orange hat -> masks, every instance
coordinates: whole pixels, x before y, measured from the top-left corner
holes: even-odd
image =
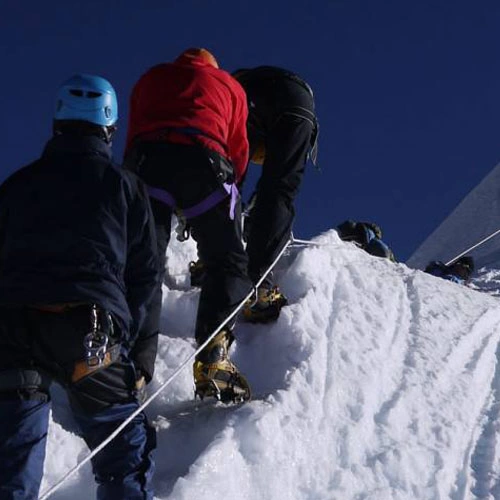
[[[214,56],[207,50],[203,48],[189,48],[180,55],[178,59],[185,58],[200,59],[206,63],[214,67],[215,68],[219,68],[218,62]]]

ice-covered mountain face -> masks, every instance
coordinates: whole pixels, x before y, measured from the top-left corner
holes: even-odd
[[[494,233],[500,230],[500,165],[497,165],[461,202],[424,242],[408,260],[407,264],[412,267],[423,269],[429,261],[434,260],[448,261]],[[476,286],[481,286],[490,291],[500,290],[500,259],[500,233],[467,254],[474,257],[477,271],[476,276]]]
[[[155,483],[157,500],[188,500],[212,498],[239,500],[372,500],[500,498],[500,442],[496,442],[500,408],[500,369],[496,360],[500,336],[500,304],[497,298],[370,255],[351,244],[341,242],[332,230],[315,239],[313,246],[293,249],[280,265],[279,284],[290,300],[276,323],[264,326],[238,324],[232,358],[252,384],[254,400],[240,407],[215,406],[180,412],[183,403],[193,397],[192,374],[188,366],[146,410],[158,434]],[[162,329],[153,391],[195,350],[193,335],[198,290],[188,287],[187,266],[196,253],[193,241],[180,244],[174,241],[168,253],[170,288],[164,287]],[[56,390],[45,468],[44,488],[51,485],[88,452],[75,433],[60,390]],[[95,492],[90,467],[84,467],[51,497],[55,499],[89,500]]]

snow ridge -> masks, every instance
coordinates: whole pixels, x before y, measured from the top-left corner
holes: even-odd
[[[147,410],[158,431],[156,498],[163,500],[191,500],[195,498],[230,498],[238,500],[354,500],[499,498],[499,445],[495,438],[500,412],[500,373],[497,368],[500,334],[500,307],[495,297],[369,255],[351,244],[341,242],[333,229],[314,240],[323,245],[291,250],[280,269],[278,282],[291,301],[275,324],[264,326],[238,324],[232,358],[249,380],[257,398],[240,407],[211,406],[175,413],[181,402],[193,398],[192,376],[188,368]],[[198,291],[187,286],[187,263],[197,255],[193,242],[173,242],[168,253],[170,288],[165,287],[162,321],[163,329],[153,390],[196,349],[192,336]],[[56,393],[44,484],[49,486],[87,452],[81,440],[72,433],[71,423],[65,421],[62,394]],[[93,492],[90,468],[84,469],[52,498],[87,499]]]

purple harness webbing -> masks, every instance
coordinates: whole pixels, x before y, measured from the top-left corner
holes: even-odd
[[[147,188],[149,195],[153,198],[164,203],[174,210],[180,210],[183,216],[187,219],[201,215],[212,208],[229,195],[231,198],[229,215],[231,220],[234,220],[236,203],[239,195],[238,190],[235,184],[224,183],[222,188],[213,192],[200,202],[193,206],[186,209],[179,209],[177,205],[176,201],[172,195],[166,191],[160,188],[154,187],[148,185]]]

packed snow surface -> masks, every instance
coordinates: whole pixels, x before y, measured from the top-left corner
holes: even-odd
[[[157,430],[155,489],[157,499],[182,500],[206,499],[259,500],[371,500],[500,498],[500,445],[496,438],[500,420],[500,373],[497,362],[500,334],[500,305],[497,298],[480,291],[487,279],[476,283],[473,290],[370,255],[350,244],[341,242],[333,230],[314,239],[315,245],[292,248],[280,264],[279,284],[290,300],[276,323],[262,326],[238,324],[232,358],[250,381],[255,398],[245,405],[229,407],[219,404],[197,408],[185,402],[193,399],[191,365],[187,366],[146,410]],[[169,276],[164,291],[161,338],[153,391],[195,351],[193,333],[198,290],[188,287],[187,265],[196,256],[194,242],[173,242],[168,252]],[[51,486],[88,453],[83,442],[74,432],[61,389],[55,388],[43,490]],[[92,498],[95,490],[90,466],[84,466],[50,498],[80,500]]]

